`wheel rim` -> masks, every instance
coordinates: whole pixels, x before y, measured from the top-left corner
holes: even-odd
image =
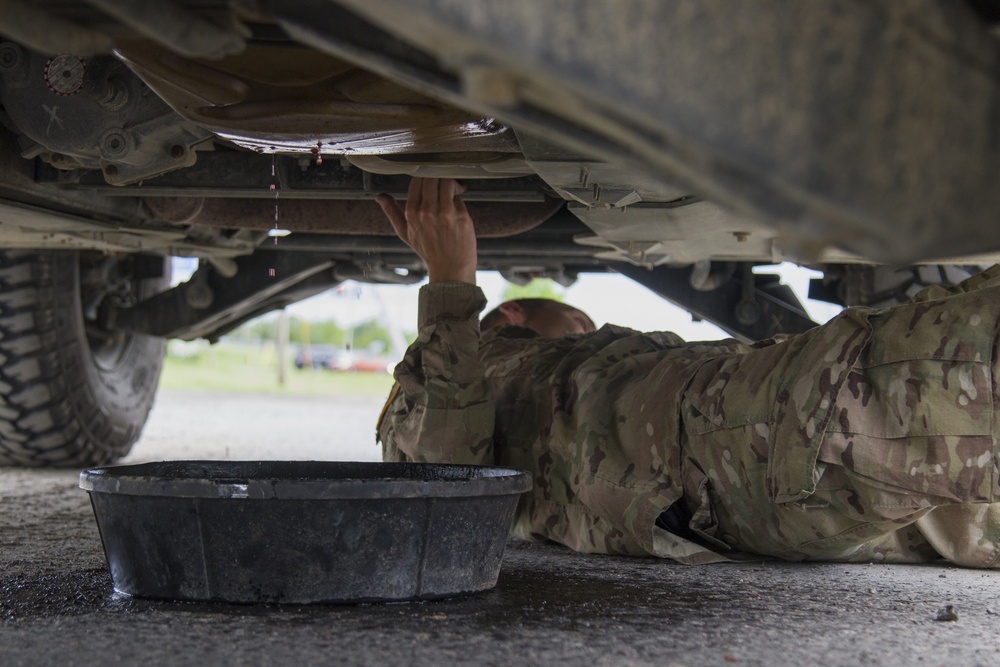
[[[139,300],[139,282],[132,279],[128,262],[100,256],[80,256],[80,295],[87,343],[96,366],[103,371],[113,371],[125,360],[134,341],[134,335],[126,332],[110,330],[100,325],[97,314],[102,304],[109,302],[119,306],[128,306]]]

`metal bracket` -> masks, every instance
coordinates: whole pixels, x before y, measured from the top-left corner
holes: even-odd
[[[122,308],[106,302],[100,314],[101,323],[105,328],[186,340],[204,337],[214,341],[243,322],[256,316],[326,290],[342,282],[330,269],[335,265],[328,253],[286,253],[260,249],[253,255],[236,259],[238,270],[235,276],[226,279],[211,265],[203,265],[190,280],[131,307]]]
[[[670,302],[689,311],[696,317],[713,323],[737,339],[750,342],[769,338],[777,334],[802,333],[818,325],[806,313],[788,286],[781,284],[777,276],[752,274],[752,264],[739,264],[739,278],[735,274],[712,291],[701,291],[692,285],[693,268],[675,268],[661,266],[648,269],[623,263],[612,266],[615,270],[641,284]]]

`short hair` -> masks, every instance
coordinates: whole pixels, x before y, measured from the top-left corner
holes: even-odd
[[[509,300],[503,303],[513,303],[518,305],[527,315],[538,311],[546,307],[550,307],[555,306],[573,310],[581,313],[587,318],[590,323],[592,328],[596,328],[590,317],[578,309],[562,302],[550,298],[532,297]],[[480,330],[485,331],[506,322],[505,317],[498,306],[484,315],[480,322]]]

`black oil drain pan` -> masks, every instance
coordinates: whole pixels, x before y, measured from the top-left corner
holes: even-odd
[[[439,598],[485,591],[494,588],[519,495],[532,487],[529,473],[500,468],[432,464],[289,461],[168,461],[90,469],[81,474],[80,486],[90,494],[115,590],[125,594],[151,598],[244,603],[303,603],[385,601]]]

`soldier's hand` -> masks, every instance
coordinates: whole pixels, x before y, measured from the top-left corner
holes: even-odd
[[[417,253],[427,266],[430,281],[456,281],[474,284],[477,261],[476,239],[472,221],[460,196],[466,188],[452,179],[412,178],[404,211],[391,195],[379,194],[376,199],[399,237]]]

